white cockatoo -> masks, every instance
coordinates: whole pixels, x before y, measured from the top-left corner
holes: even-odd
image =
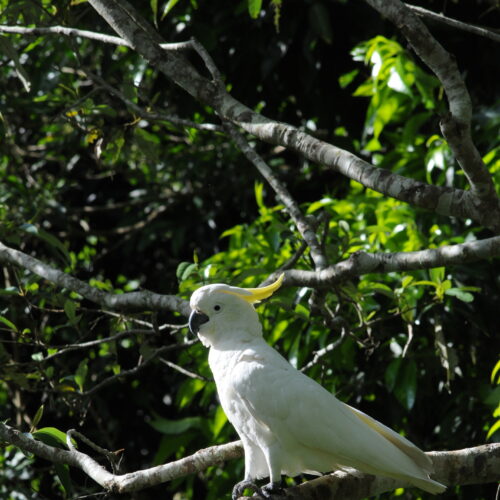
[[[189,319],[190,330],[199,337],[204,346],[209,347],[209,364],[214,376],[221,405],[242,440],[245,456],[245,478],[233,488],[233,499],[238,498],[247,486],[267,497],[280,488],[282,474],[293,476],[303,473],[318,474],[335,470],[349,468],[402,480],[433,494],[445,491],[445,486],[429,478],[433,468],[430,458],[408,440],[362,412],[343,403],[320,385],[293,367],[274,349],[265,342],[258,316],[253,304],[272,295],[282,285],[283,275],[270,286],[253,289],[245,289],[222,284],[214,284],[201,287],[192,294],[190,301],[192,312]],[[266,477],[270,478],[270,483],[259,490],[254,481]]]

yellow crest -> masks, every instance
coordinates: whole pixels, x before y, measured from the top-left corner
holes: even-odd
[[[284,277],[284,273],[282,273],[275,282],[267,286],[258,288],[245,288],[231,287],[230,286],[231,290],[220,290],[220,292],[235,295],[246,301],[250,303],[256,303],[262,300],[271,296],[282,284]]]

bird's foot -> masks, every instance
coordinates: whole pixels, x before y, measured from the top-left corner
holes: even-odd
[[[263,496],[261,497],[266,498],[264,493],[260,487],[252,480],[244,480],[239,482],[233,487],[232,494],[232,500],[236,500],[242,496],[245,489],[249,489],[258,495]]]
[[[280,496],[284,495],[284,493],[283,484],[281,480],[274,482],[270,482],[266,485],[261,488],[261,496],[266,499],[269,498],[276,496]]]

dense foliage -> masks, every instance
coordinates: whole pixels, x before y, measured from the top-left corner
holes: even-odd
[[[221,282],[254,287],[293,257],[298,269],[311,269],[310,257],[281,203],[224,134],[176,124],[173,115],[198,123],[217,123],[217,116],[171,86],[131,50],[80,37],[1,35],[1,49],[0,240],[101,289],[118,293],[144,289],[186,297],[202,283]],[[343,322],[332,332],[314,308],[309,289],[286,288],[258,308],[267,340],[295,365],[343,399],[403,433],[425,449],[459,449],[500,438],[495,419],[499,417],[498,313],[500,288],[498,260],[407,273],[369,274],[328,291],[326,304]],[[64,432],[73,427],[110,451],[124,448],[122,470],[132,471],[186,456],[203,447],[237,438],[218,405],[205,349],[188,335],[183,316],[169,312],[110,312],[21,268],[3,267],[0,279],[0,418],[46,442],[63,446]],[[195,35],[212,55],[236,98],[271,117],[299,125],[314,134],[357,153],[378,166],[435,184],[466,188],[466,181],[439,132],[438,117],[445,109],[440,83],[406,48],[393,29],[360,2],[275,2],[271,4],[169,1],[167,7],[154,2],[136,2],[168,41],[181,41]],[[330,262],[340,262],[358,250],[373,252],[410,251],[473,240],[489,233],[469,222],[436,215],[383,196],[279,148],[257,144],[257,148],[314,222]],[[490,41],[431,25],[465,71],[475,107],[474,133],[484,159],[500,187],[499,106]],[[0,455],[0,499],[74,498],[100,490],[79,472],[43,462],[7,445]],[[1,25],[71,26],[109,34],[109,28],[85,2],[1,1]],[[224,498],[244,472],[242,460],[132,495],[136,498]],[[478,1],[471,8],[450,5],[450,14],[486,25],[496,10]],[[493,498],[492,485],[451,488],[442,498]],[[340,339],[342,326],[349,325],[335,348],[309,366],[315,352]],[[69,346],[122,333],[121,337],[82,349]],[[141,117],[134,105],[166,116]]]

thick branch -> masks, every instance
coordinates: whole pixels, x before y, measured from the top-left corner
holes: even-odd
[[[318,272],[302,270],[290,270],[285,272],[285,279],[284,286],[324,287],[357,276],[370,273],[379,273],[398,272],[423,269],[467,263],[500,256],[500,235],[492,238],[459,244],[412,252],[374,253],[358,252],[352,255],[346,260]]]
[[[12,264],[26,269],[58,286],[75,292],[89,300],[111,310],[165,310],[176,311],[187,317],[190,313],[190,308],[188,302],[176,296],[157,294],[149,291],[133,292],[118,294],[108,293],[93,287],[86,283],[70,275],[52,267],[22,252],[6,246],[0,242],[0,262],[6,264]]]
[[[346,260],[318,271],[296,270],[292,269],[285,271],[285,286],[325,287],[364,274],[398,272],[461,264],[500,256],[500,235],[493,238],[411,252],[379,253],[356,252]],[[34,258],[17,250],[7,247],[0,242],[0,262],[21,266],[57,285],[75,292],[92,301],[111,309],[142,310],[159,310],[166,309],[179,312],[187,317],[190,313],[189,303],[176,296],[156,294],[148,291],[128,293],[117,295],[99,290],[72,276],[49,266]]]
[[[152,38],[149,30],[141,36],[141,32],[135,20],[128,17],[133,8],[128,5],[124,11],[125,1],[119,3],[114,0],[89,0],[93,6],[123,38],[111,37],[114,43],[132,47],[175,83],[201,102],[214,108],[221,118],[229,120],[263,141],[286,147],[297,152],[315,163],[322,164],[380,193],[417,206],[445,215],[461,218],[470,218],[495,231],[500,231],[500,205],[497,201],[491,202],[487,210],[477,206],[476,198],[471,192],[429,185],[392,173],[388,170],[377,168],[352,154],[331,144],[321,141],[290,125],[271,120],[255,112],[236,100],[215,82],[200,75],[188,61],[177,52],[181,49],[196,48],[192,41],[180,44],[162,44],[156,37]],[[3,26],[0,30],[14,32],[21,29],[31,34],[34,28],[9,27]],[[78,36],[87,36],[98,40],[101,34],[77,30]],[[70,31],[61,27],[54,27],[61,34],[69,35]],[[53,28],[44,28],[48,34]]]
[[[500,203],[496,203],[486,211],[478,209],[476,197],[472,193],[456,189],[433,186],[394,174],[387,170],[376,168],[352,154],[335,146],[319,140],[289,125],[271,120],[255,112],[235,99],[213,80],[201,76],[185,58],[173,52],[166,52],[160,48],[160,42],[151,40],[149,31],[141,34],[135,21],[127,16],[133,9],[127,1],[107,0],[89,0],[89,2],[124,39],[140,54],[175,83],[201,102],[214,108],[221,118],[229,120],[260,139],[271,144],[281,145],[297,152],[314,162],[325,165],[362,184],[381,193],[423,208],[445,215],[450,215],[461,218],[471,218],[488,227],[500,231]]]
[[[434,38],[416,14],[399,0],[366,0],[371,6],[396,25],[412,46],[416,53],[429,67],[436,75],[442,84],[448,99],[450,114],[442,120],[441,127],[443,134],[469,181],[473,193],[480,201],[487,202],[498,201],[492,178],[472,140],[470,123],[472,112],[471,100],[455,60]]]
[[[89,456],[74,449],[68,451],[46,445],[0,422],[0,441],[4,441],[52,462],[66,464],[79,468],[106,490],[120,493],[137,491],[181,477],[203,471],[208,467],[229,460],[242,457],[243,452],[240,441],[203,449],[188,457],[166,464],[143,470],[120,475],[111,474]],[[500,444],[490,444],[462,450],[443,452],[429,452],[435,466],[435,479],[446,484],[454,485],[492,482],[500,480]],[[351,471],[350,473],[338,472],[285,490],[285,499],[317,499],[319,494],[324,498],[352,500],[374,495],[406,485],[401,482]]]
[[[144,470],[121,475],[115,475],[109,472],[89,456],[76,450],[64,450],[52,447],[35,440],[7,425],[0,421],[0,440],[16,446],[23,450],[34,454],[54,463],[66,464],[80,469],[106,490],[120,493],[136,491],[205,470],[207,467],[219,464],[227,460],[238,458],[242,456],[242,447],[240,441],[203,449],[188,457],[166,464]]]
[[[433,479],[448,485],[460,485],[496,482],[500,479],[500,444],[495,443],[454,451],[427,452],[433,461],[435,471],[432,475]],[[320,498],[327,500],[357,500],[378,495],[384,492],[393,490],[399,487],[406,487],[411,486],[400,481],[353,471],[354,472],[337,472],[285,490],[285,499],[290,500],[316,500]]]

